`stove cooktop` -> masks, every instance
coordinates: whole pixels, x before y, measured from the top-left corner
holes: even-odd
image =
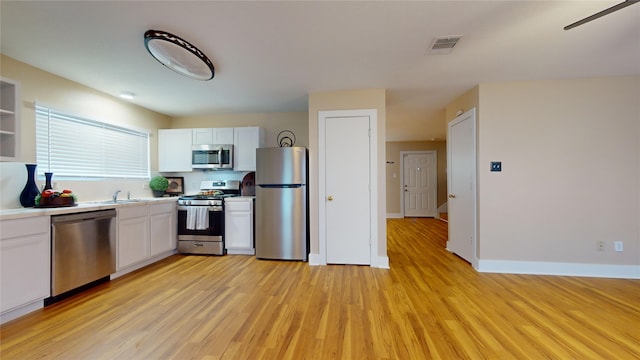
[[[220,194],[216,195],[202,194],[196,194],[194,195],[190,195],[182,196],[178,199],[181,200],[218,200],[223,199],[228,197],[232,197],[239,196],[238,194]]]

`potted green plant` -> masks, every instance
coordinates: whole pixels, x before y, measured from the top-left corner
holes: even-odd
[[[149,186],[153,192],[154,197],[162,197],[165,193],[165,192],[169,185],[169,183],[168,179],[163,176],[159,175],[152,178],[149,183]]]

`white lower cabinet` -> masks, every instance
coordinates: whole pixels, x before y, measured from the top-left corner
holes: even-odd
[[[0,240],[0,311],[2,315],[2,322],[8,321],[24,313],[20,313],[15,316],[6,315],[7,312],[32,304],[37,308],[44,306],[42,300],[50,296],[50,216],[40,216],[29,218],[6,220],[0,222],[1,233]]]
[[[225,200],[225,247],[228,254],[236,254],[255,255],[254,240],[253,217],[253,198],[235,198],[232,200]]]
[[[118,209],[118,246],[117,271],[141,265],[146,265],[149,260],[164,253],[169,253],[177,248],[177,236],[175,223],[176,219],[176,204],[172,202],[156,204],[124,207]]]
[[[150,255],[150,239],[148,205],[142,205],[140,206],[126,207],[118,209],[118,234],[117,269],[119,270],[148,259]]]
[[[159,204],[150,205],[149,211],[150,239],[150,254],[152,257],[168,251],[176,249],[177,243],[176,205],[173,203],[165,203]]]

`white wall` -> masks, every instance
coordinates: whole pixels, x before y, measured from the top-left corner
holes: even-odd
[[[481,260],[499,260],[533,262],[590,264],[640,265],[640,76],[631,77],[601,78],[555,81],[480,84],[479,93],[481,112],[478,125],[479,255]],[[502,161],[503,172],[491,174],[489,167],[490,161]],[[624,241],[624,252],[614,252],[614,241]],[[605,240],[605,252],[598,251],[597,243]]]

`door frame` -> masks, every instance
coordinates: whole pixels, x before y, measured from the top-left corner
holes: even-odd
[[[403,219],[405,216],[405,207],[404,184],[404,161],[405,155],[416,154],[433,154],[434,158],[434,171],[436,175],[436,185],[433,192],[433,195],[436,200],[436,208],[435,212],[434,217],[436,216],[438,211],[437,196],[438,179],[437,170],[438,169],[437,162],[437,150],[422,150],[420,151],[400,151],[400,188],[401,210],[401,215]]]
[[[369,212],[370,222],[370,266],[375,266],[378,255],[378,231],[377,227],[378,191],[378,187],[377,174],[378,170],[377,151],[377,109],[361,109],[357,110],[340,110],[318,111],[318,210],[319,226],[318,228],[319,252],[317,260],[314,264],[319,265],[327,265],[326,216],[326,168],[325,164],[326,160],[325,148],[327,144],[326,131],[325,132],[327,118],[344,117],[369,117],[369,152],[370,156],[369,161],[369,194],[370,208]]]
[[[475,107],[458,116],[447,124],[447,172],[452,171],[451,156],[451,142],[450,135],[452,127],[459,123],[467,120],[472,121],[472,128],[473,134],[472,138],[474,153],[473,159],[474,163],[472,167],[472,181],[473,179],[472,189],[474,194],[472,207],[473,209],[473,225],[472,253],[471,264],[473,268],[478,269],[478,189],[477,169],[478,163],[477,116],[476,108]],[[452,193],[451,184],[453,176],[447,175],[447,196],[450,197]],[[448,205],[449,209],[448,227],[456,226],[450,210],[452,206]],[[447,250],[450,251],[449,246],[449,238],[447,241]]]

